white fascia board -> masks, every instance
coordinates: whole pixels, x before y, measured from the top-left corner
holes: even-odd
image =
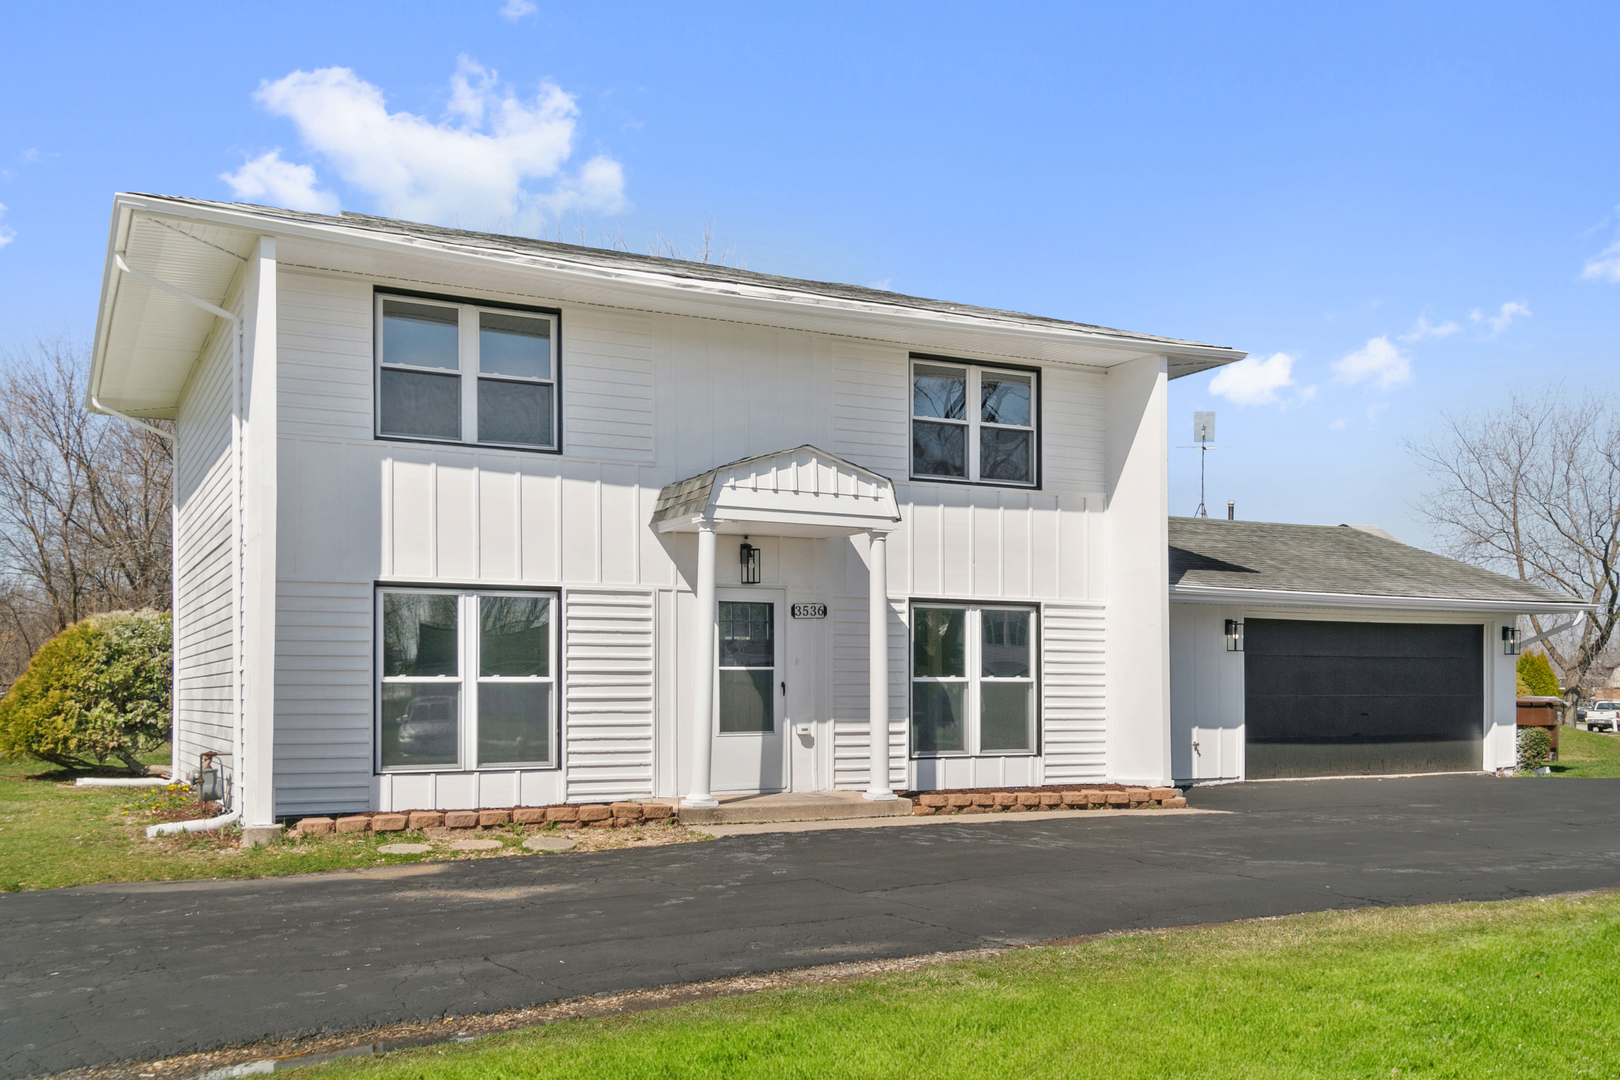
[[[117,269],[114,260],[115,253],[124,249],[133,220],[133,207],[126,204],[121,195],[115,201],[104,265],[103,278],[92,349],[92,369],[87,383],[85,408],[93,412],[101,412],[91,403],[100,393],[104,365],[106,344],[111,331],[111,323],[120,284],[123,276]]]
[[[1120,353],[1120,363],[1151,354],[1211,360],[1219,364],[1233,363],[1249,355],[1245,351],[1216,346],[1143,339],[1070,327],[1036,327],[978,315],[917,309],[744,283],[708,281],[621,267],[608,267],[551,256],[484,249],[421,237],[382,234],[362,229],[287,220],[265,215],[195,206],[124,194],[117,197],[116,204],[137,207],[150,214],[211,223],[256,232],[292,236],[319,242],[337,242],[387,252],[424,252],[443,259],[484,267],[492,263],[525,267],[583,281],[609,284],[651,300],[676,294],[702,295],[762,314],[789,305],[834,311],[862,322],[899,327],[938,322],[1006,338],[1053,341],[1071,341]]]
[[[1279,607],[1330,607],[1393,610],[1415,610],[1488,613],[1515,612],[1526,614],[1562,614],[1596,610],[1595,606],[1572,600],[1562,604],[1517,602],[1417,596],[1403,597],[1189,586],[1170,586],[1170,600],[1175,603],[1209,603]]]

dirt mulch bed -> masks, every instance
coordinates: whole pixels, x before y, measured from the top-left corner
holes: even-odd
[[[212,1070],[258,1061],[275,1060],[277,1071],[346,1054],[366,1055],[522,1029],[565,1020],[641,1012],[689,1002],[797,986],[843,983],[963,960],[990,959],[1014,950],[1010,948],[988,948],[888,960],[848,962],[766,974],[742,976],[607,995],[581,997],[526,1009],[398,1024],[347,1033],[263,1042],[155,1060],[128,1061],[58,1073],[52,1080],[189,1080]]]

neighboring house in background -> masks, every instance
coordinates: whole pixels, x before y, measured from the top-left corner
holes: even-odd
[[[314,812],[492,806],[750,791],[855,789],[881,800],[897,789],[1113,780],[1162,784],[1171,777],[1166,523],[1166,381],[1242,358],[1232,349],[839,285],[354,215],[327,216],[148,195],[116,196],[90,384],[94,408],[176,420],[176,766],[186,770],[204,750],[225,751],[232,798],[250,828]]]
[[[1406,545],[1376,526],[1319,526],[1176,518],[1170,520],[1170,633],[1174,778],[1180,781],[1506,769],[1515,766],[1517,617],[1532,614],[1575,614],[1589,607],[1570,597]]]

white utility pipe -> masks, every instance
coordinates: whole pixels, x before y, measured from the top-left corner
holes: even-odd
[[[184,833],[191,833],[216,830],[237,821],[240,817],[240,811],[233,810],[217,817],[206,819],[166,823],[151,826],[146,829],[147,838]]]
[[[86,777],[77,779],[75,783],[75,787],[111,787],[130,788],[165,787],[174,782],[169,779],[157,777],[143,778],[108,778]]]

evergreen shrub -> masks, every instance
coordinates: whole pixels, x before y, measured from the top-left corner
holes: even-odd
[[[80,769],[103,765],[115,758],[136,772],[145,770],[138,759],[169,739],[171,722],[172,634],[170,614],[140,610],[94,616],[69,627],[44,644],[0,702],[0,754],[14,757],[26,755],[65,768]]]
[[[1545,655],[1538,652],[1520,654],[1517,664],[1518,675],[1530,695],[1557,697],[1562,696],[1558,681]]]
[[[1517,752],[1519,769],[1525,771],[1533,770],[1546,764],[1551,750],[1551,739],[1546,729],[1537,727],[1518,728]]]

